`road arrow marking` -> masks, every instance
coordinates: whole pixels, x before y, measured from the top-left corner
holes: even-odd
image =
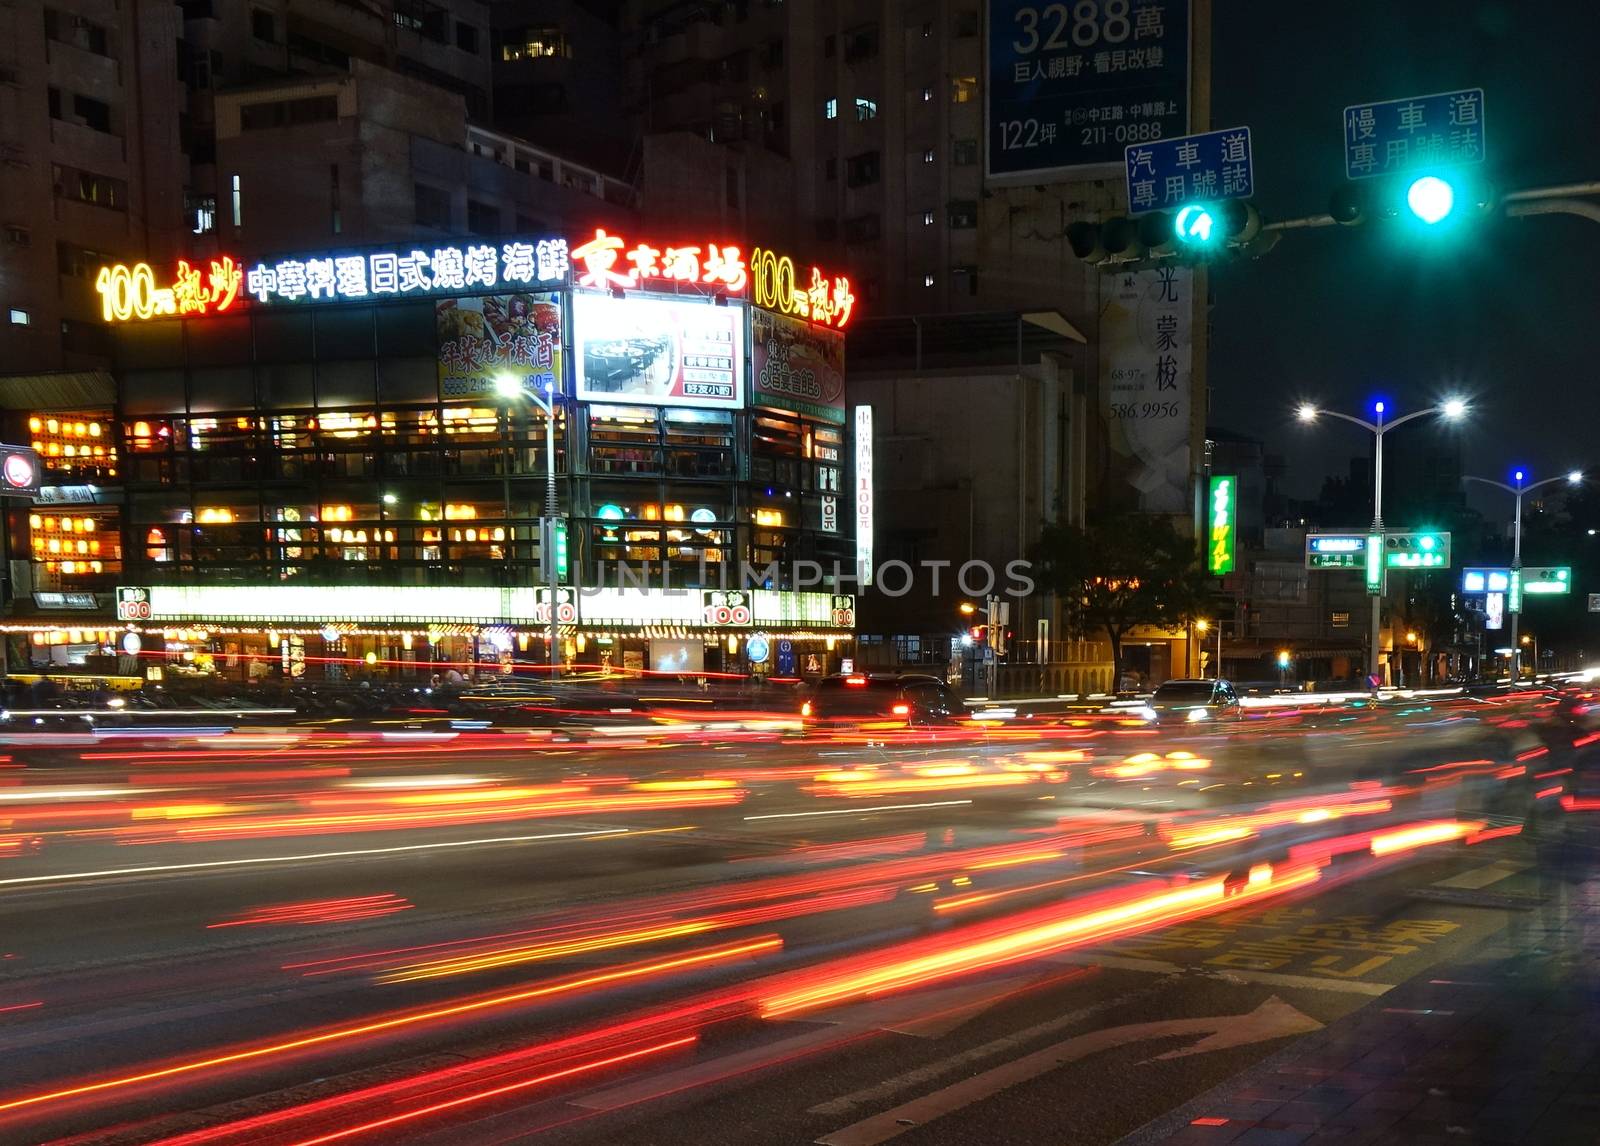
[[[1166,1020],[1095,1030],[1053,1045],[858,1122],[815,1140],[818,1146],[873,1146],[1070,1063],[1116,1047],[1149,1040],[1187,1035],[1204,1035],[1194,1046],[1159,1055],[1161,1060],[1316,1031],[1323,1025],[1274,996],[1244,1015]]]

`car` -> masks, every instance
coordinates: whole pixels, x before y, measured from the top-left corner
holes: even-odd
[[[1196,723],[1237,718],[1241,711],[1238,697],[1231,683],[1223,679],[1181,678],[1167,681],[1158,687],[1149,699],[1148,705],[1157,723]]]
[[[872,673],[841,673],[823,677],[801,707],[801,717],[815,720],[886,721],[919,724],[943,723],[955,720],[964,710],[950,686],[938,677],[926,674]]]

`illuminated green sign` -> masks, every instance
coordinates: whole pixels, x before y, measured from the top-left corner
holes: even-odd
[[[1564,595],[1571,593],[1572,572],[1570,567],[1525,567],[1520,570],[1521,592],[1527,595]]]
[[[1207,570],[1214,575],[1223,575],[1235,569],[1237,493],[1237,477],[1229,475],[1215,475],[1210,478],[1209,488],[1210,524],[1207,551]]]

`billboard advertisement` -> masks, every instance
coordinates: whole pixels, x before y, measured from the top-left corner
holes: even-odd
[[[1123,167],[1125,147],[1189,133],[1190,49],[1190,0],[1150,0],[1044,4],[1019,0],[988,0],[987,119],[987,177],[1039,181],[1040,177],[1086,167]]]
[[[445,401],[471,399],[494,394],[496,376],[509,371],[522,379],[525,389],[558,390],[562,375],[561,297],[553,292],[519,292],[438,300],[435,307],[439,350],[438,357],[440,395]]]
[[[795,412],[841,425],[845,422],[844,389],[844,336],[802,320],[754,308],[751,313],[752,405]]]
[[[665,673],[699,674],[704,668],[704,645],[700,639],[676,639],[654,638],[649,641],[649,668],[652,672]]]
[[[1173,514],[1190,513],[1192,350],[1195,274],[1187,268],[1163,267],[1151,270],[1101,275],[1101,411],[1108,427],[1114,468],[1136,490],[1140,511]]]
[[[743,308],[737,305],[717,305],[707,300],[630,296],[577,292],[573,296],[576,395],[580,400],[731,409],[742,408],[744,383]]]

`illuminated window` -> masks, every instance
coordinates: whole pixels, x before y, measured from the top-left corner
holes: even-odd
[[[955,77],[952,81],[952,102],[960,104],[975,101],[978,93],[977,81],[976,77],[967,76],[965,77]]]
[[[931,164],[935,162],[935,154],[934,149],[930,147],[923,152],[923,164]]]
[[[9,320],[12,325],[31,325],[32,320],[30,312],[24,308],[9,308]]]
[[[924,274],[924,287],[933,287],[935,284],[935,275],[930,272]]]
[[[854,101],[857,122],[859,122],[875,118],[878,113],[878,106],[876,102],[862,97],[857,97]]]
[[[502,45],[502,61],[511,62],[544,58],[571,58],[572,50],[559,28],[531,27],[508,33]]]
[[[824,114],[825,118],[831,120],[837,118],[838,110],[838,100],[835,98],[829,98],[824,103]]]
[[[929,210],[924,212],[923,223],[926,226],[933,226],[935,219],[935,213],[931,210]]]
[[[922,102],[931,102],[933,98],[933,88],[930,86],[925,86],[922,90]]]

